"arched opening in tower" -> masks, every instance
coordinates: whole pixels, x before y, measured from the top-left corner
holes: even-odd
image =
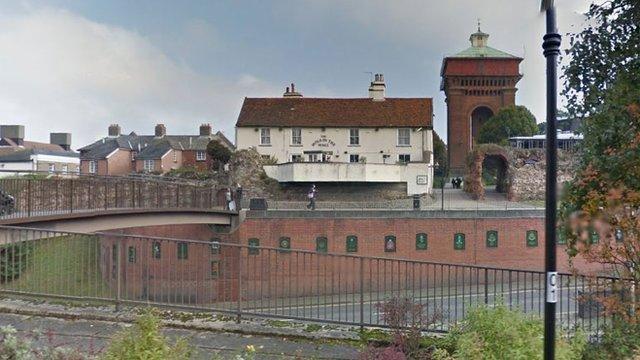
[[[503,193],[507,192],[507,160],[501,155],[495,155],[486,155],[482,164],[482,182],[485,188],[489,188],[495,186],[496,192]]]
[[[480,129],[488,119],[494,115],[493,111],[489,108],[485,106],[479,106],[473,110],[471,115],[472,139],[472,144],[476,144],[479,136]]]

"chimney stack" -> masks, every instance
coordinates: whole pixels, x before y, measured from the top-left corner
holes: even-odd
[[[50,133],[50,144],[58,145],[67,151],[71,150],[71,133]]]
[[[385,101],[385,91],[386,87],[383,74],[374,74],[374,81],[370,83],[369,92],[369,98],[375,101]]]
[[[303,95],[302,94],[295,91],[295,84],[293,83],[291,83],[291,87],[286,87],[286,90],[284,94],[283,93],[283,97],[303,97]]]
[[[121,129],[119,125],[117,124],[111,124],[108,128],[108,136],[111,137],[117,137],[121,135]]]
[[[162,137],[166,135],[166,128],[164,124],[157,124],[155,127],[155,137]]]
[[[25,129],[23,125],[0,125],[0,138],[8,138],[21,147],[24,143],[24,133]]]
[[[201,124],[199,129],[200,135],[201,136],[211,136],[212,132],[212,128],[210,124]]]

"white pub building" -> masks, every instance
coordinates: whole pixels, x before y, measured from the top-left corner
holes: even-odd
[[[433,183],[432,98],[385,98],[385,82],[382,74],[375,74],[375,79],[369,86],[369,98],[305,98],[291,85],[281,98],[245,98],[236,126],[236,144],[238,149],[255,148],[262,156],[276,158],[277,164],[264,166],[267,175],[283,183],[311,183],[334,182],[365,183],[406,183],[408,195],[430,193]]]

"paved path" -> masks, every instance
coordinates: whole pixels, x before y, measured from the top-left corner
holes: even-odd
[[[248,345],[253,345],[257,350],[257,359],[289,359],[293,358],[330,359],[356,359],[358,355],[358,348],[346,345],[306,341],[298,339],[290,340],[280,337],[271,337],[200,331],[166,328],[162,332],[171,339],[185,337],[195,348],[197,352],[196,359],[211,359],[216,352],[223,358],[229,358]],[[104,348],[112,335],[129,324],[101,321],[75,320],[75,321],[44,317],[32,317],[23,315],[7,314],[0,314],[0,325],[13,325],[18,331],[19,336],[32,338],[34,329],[41,331],[46,335],[37,340],[38,345],[61,346],[76,348],[86,353],[95,353]]]

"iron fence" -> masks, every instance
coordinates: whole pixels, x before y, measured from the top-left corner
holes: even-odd
[[[36,173],[16,173],[12,176],[5,176],[12,173],[4,173],[0,180],[0,219],[13,219],[52,215],[125,209],[156,209],[187,208],[196,209],[224,207],[224,199],[219,199],[218,188],[203,183],[153,179],[110,176],[80,175]]]
[[[502,304],[529,314],[541,315],[544,307],[544,272],[329,253],[290,249],[284,242],[278,248],[242,245],[212,241],[202,241],[106,233],[74,233],[0,226],[0,293],[7,296],[54,298],[116,304],[149,305],[195,311],[209,311],[242,316],[293,319],[316,322],[363,326],[386,327],[379,305],[394,297],[406,298],[424,305],[425,315],[437,314],[437,321],[427,328],[432,331],[446,331],[476,306]],[[609,321],[597,296],[613,288],[615,278],[560,274],[557,314],[560,324],[570,330],[581,328],[588,332],[595,332]]]

